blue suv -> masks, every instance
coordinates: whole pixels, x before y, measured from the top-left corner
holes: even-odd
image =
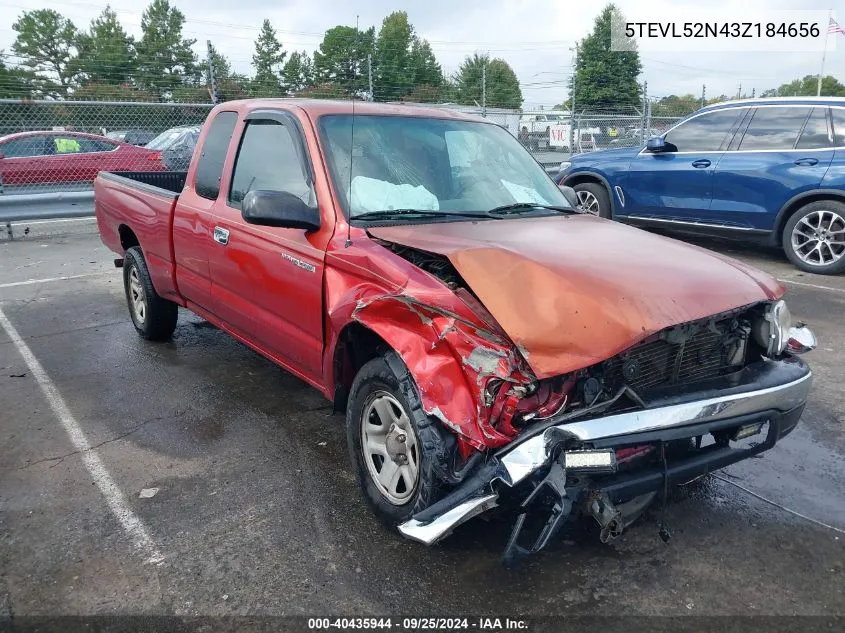
[[[782,246],[788,258],[801,270],[828,275],[845,271],[845,98],[771,98],[720,103],[701,109],[659,136],[650,138],[645,147],[628,147],[577,155],[562,163],[557,182],[574,188],[584,208],[601,216],[640,226],[733,237],[762,239],[770,244]]]

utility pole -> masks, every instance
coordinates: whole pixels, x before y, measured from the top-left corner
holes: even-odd
[[[207,42],[207,60],[209,71],[209,80],[210,88],[209,86],[210,96],[213,104],[219,104],[217,84],[214,69],[213,48],[210,38]]]
[[[702,109],[706,104],[706,84],[702,85],[701,105]]]
[[[368,53],[368,72],[369,94],[369,101],[374,101],[373,85],[372,66],[372,55]]]
[[[575,99],[576,89],[576,81],[578,64],[579,44],[576,42],[574,49],[570,48],[570,50],[574,50],[573,67],[571,79],[570,102],[570,134],[569,145],[570,153],[575,153],[575,107],[576,103]]]
[[[482,69],[482,116],[486,118],[486,59]]]

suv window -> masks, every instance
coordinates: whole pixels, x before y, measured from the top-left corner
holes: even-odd
[[[831,109],[834,137],[834,145],[837,147],[845,147],[845,109],[835,107]]]
[[[237,119],[237,112],[221,112],[216,115],[211,124],[203,145],[201,154],[198,160],[195,181],[195,188],[198,195],[207,199],[214,200],[218,197],[223,167],[229,145]]]
[[[29,136],[8,141],[0,144],[0,151],[6,158],[15,158],[45,155],[45,136]]]
[[[738,108],[732,108],[705,113],[683,123],[666,134],[665,139],[666,143],[674,146],[674,151],[687,152],[720,151],[738,115],[742,110]]]
[[[313,189],[306,178],[304,168],[297,153],[295,143],[290,128],[275,120],[249,120],[242,137],[234,169],[229,199],[231,205],[239,208],[244,197],[250,190],[261,190],[284,191],[298,196],[307,204],[313,206],[315,202]]]
[[[793,149],[799,134],[810,113],[810,107],[758,107],[755,112],[746,130],[739,147],[740,150],[789,150]]]
[[[797,149],[813,149],[828,148],[833,146],[833,141],[828,124],[827,115],[828,107],[814,107],[812,112],[803,130],[796,146]]]

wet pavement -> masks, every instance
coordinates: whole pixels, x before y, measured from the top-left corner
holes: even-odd
[[[699,241],[770,271],[786,282],[793,317],[810,323],[821,346],[807,358],[815,373],[814,390],[799,428],[772,451],[673,492],[664,517],[674,536],[667,545],[658,537],[659,509],[652,509],[612,545],[599,544],[597,529],[586,521],[514,570],[501,567],[500,558],[511,525],[507,517],[470,522],[441,544],[430,548],[404,540],[379,525],[359,493],[348,461],[343,420],[316,391],[184,310],[172,342],[154,345],[138,338],[129,321],[119,272],[95,234],[0,243],[0,308],[32,351],[113,480],[130,513],[142,523],[163,560],[156,564],[122,527],[6,331],[0,335],[0,615],[67,614],[334,614],[338,615],[502,613],[528,615],[575,614],[845,614],[845,382],[843,378],[845,279],[800,274],[776,252],[739,245]],[[141,489],[159,488],[152,498],[138,498]],[[784,507],[760,501],[735,483]],[[826,528],[793,512],[841,530]]]

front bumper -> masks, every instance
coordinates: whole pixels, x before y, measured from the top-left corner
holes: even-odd
[[[735,374],[697,385],[695,392],[658,394],[646,403],[647,407],[609,415],[569,421],[552,418],[536,428],[526,429],[520,437],[494,454],[447,496],[399,526],[399,530],[404,536],[430,545],[448,535],[458,525],[498,505],[501,499],[523,484],[542,478],[523,504],[526,508],[540,487],[548,483],[561,500],[555,512],[569,514],[582,498],[600,496],[606,502],[615,503],[664,488],[667,484],[683,482],[769,449],[795,427],[803,410],[812,382],[812,373],[798,357],[789,356],[781,360],[764,360],[751,364]],[[567,455],[573,460],[584,449],[607,449],[720,435],[724,437],[756,423],[769,427],[764,440],[740,449],[738,442],[716,443],[670,464],[665,458],[660,468],[640,470],[625,473],[615,472],[567,479]],[[578,479],[580,485],[569,487]]]

